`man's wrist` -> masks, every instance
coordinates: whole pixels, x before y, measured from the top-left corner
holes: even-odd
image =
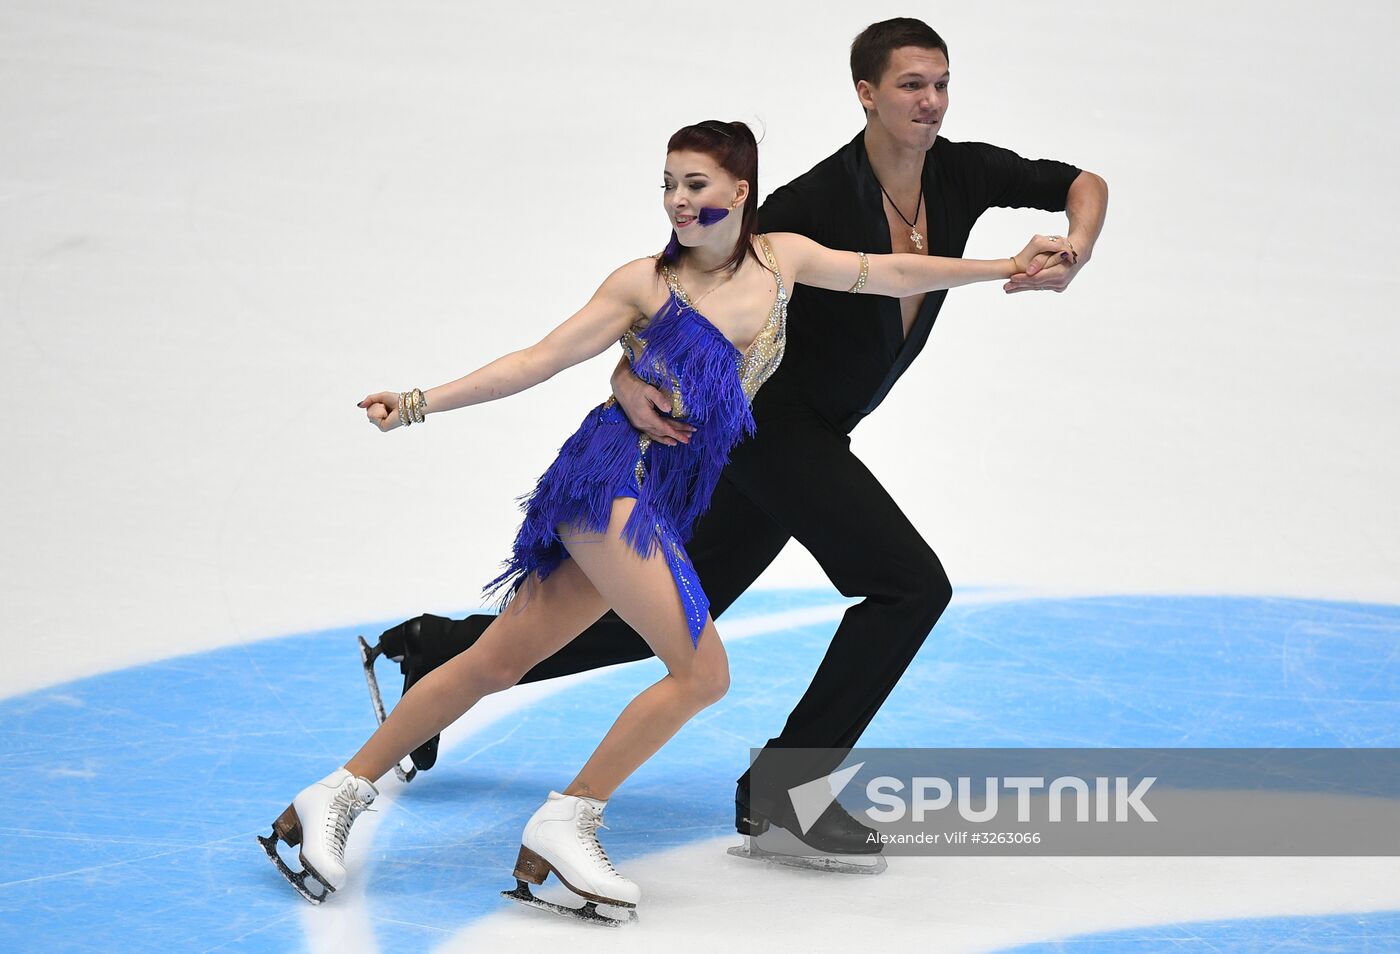
[[[1091,257],[1094,243],[1093,239],[1084,235],[1079,235],[1072,232],[1065,237],[1076,255],[1076,264],[1082,263]]]
[[[614,370],[610,379],[611,390],[615,398],[621,397],[620,391],[626,388],[627,379],[632,378],[633,376],[630,369],[630,364],[626,364],[620,363]]]

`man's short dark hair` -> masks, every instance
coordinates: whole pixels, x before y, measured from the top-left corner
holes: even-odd
[[[947,44],[934,30],[921,20],[910,18],[895,18],[871,24],[856,37],[851,46],[850,61],[853,83],[865,80],[873,85],[878,84],[888,66],[891,54],[894,50],[904,47],[914,47],[939,50],[948,58]]]

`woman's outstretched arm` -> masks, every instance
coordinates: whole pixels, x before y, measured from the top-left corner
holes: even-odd
[[[653,258],[632,261],[610,274],[587,304],[534,345],[505,355],[460,378],[427,390],[423,395],[431,414],[482,403],[524,391],[554,376],[558,372],[597,355],[616,341],[643,311],[647,295],[657,282]],[[381,392],[368,396],[359,403],[384,432],[399,426],[398,394]]]
[[[1063,247],[1063,239],[1037,235],[1015,256],[1001,259],[983,260],[904,254],[867,255],[868,267],[863,270],[859,253],[829,249],[803,236],[792,233],[779,233],[768,236],[776,243],[779,260],[793,282],[831,290],[860,292],[901,298],[983,281],[1002,280],[1024,271],[1036,254],[1059,253]]]

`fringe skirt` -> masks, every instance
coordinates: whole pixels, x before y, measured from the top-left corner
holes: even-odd
[[[572,532],[601,533],[608,529],[614,499],[631,497],[637,501],[621,535],[641,557],[650,558],[660,549],[679,593],[693,645],[698,644],[710,605],[684,546],[695,518],[708,503],[719,468],[701,465],[716,449],[726,458],[729,447],[715,448],[703,437],[704,427],[696,431],[690,443],[671,446],[653,443],[631,427],[621,409],[611,400],[591,410],[531,492],[520,500],[524,516],[504,571],[484,588],[488,595],[504,593],[499,602],[503,608],[533,573],[542,581],[569,555],[557,532],[564,526]]]

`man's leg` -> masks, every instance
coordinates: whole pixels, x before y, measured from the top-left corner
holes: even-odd
[[[858,738],[906,669],[951,598],[951,586],[939,560],[870,471],[849,450],[849,438],[814,415],[802,415],[766,432],[762,455],[746,455],[727,472],[733,484],[810,551],[842,594],[865,598],[847,610],[810,685],[790,715],[781,733],[769,741],[768,748],[819,748],[843,750],[831,758],[805,767],[809,774],[792,785],[830,772]],[[749,773],[739,780],[739,797],[747,795]]]

